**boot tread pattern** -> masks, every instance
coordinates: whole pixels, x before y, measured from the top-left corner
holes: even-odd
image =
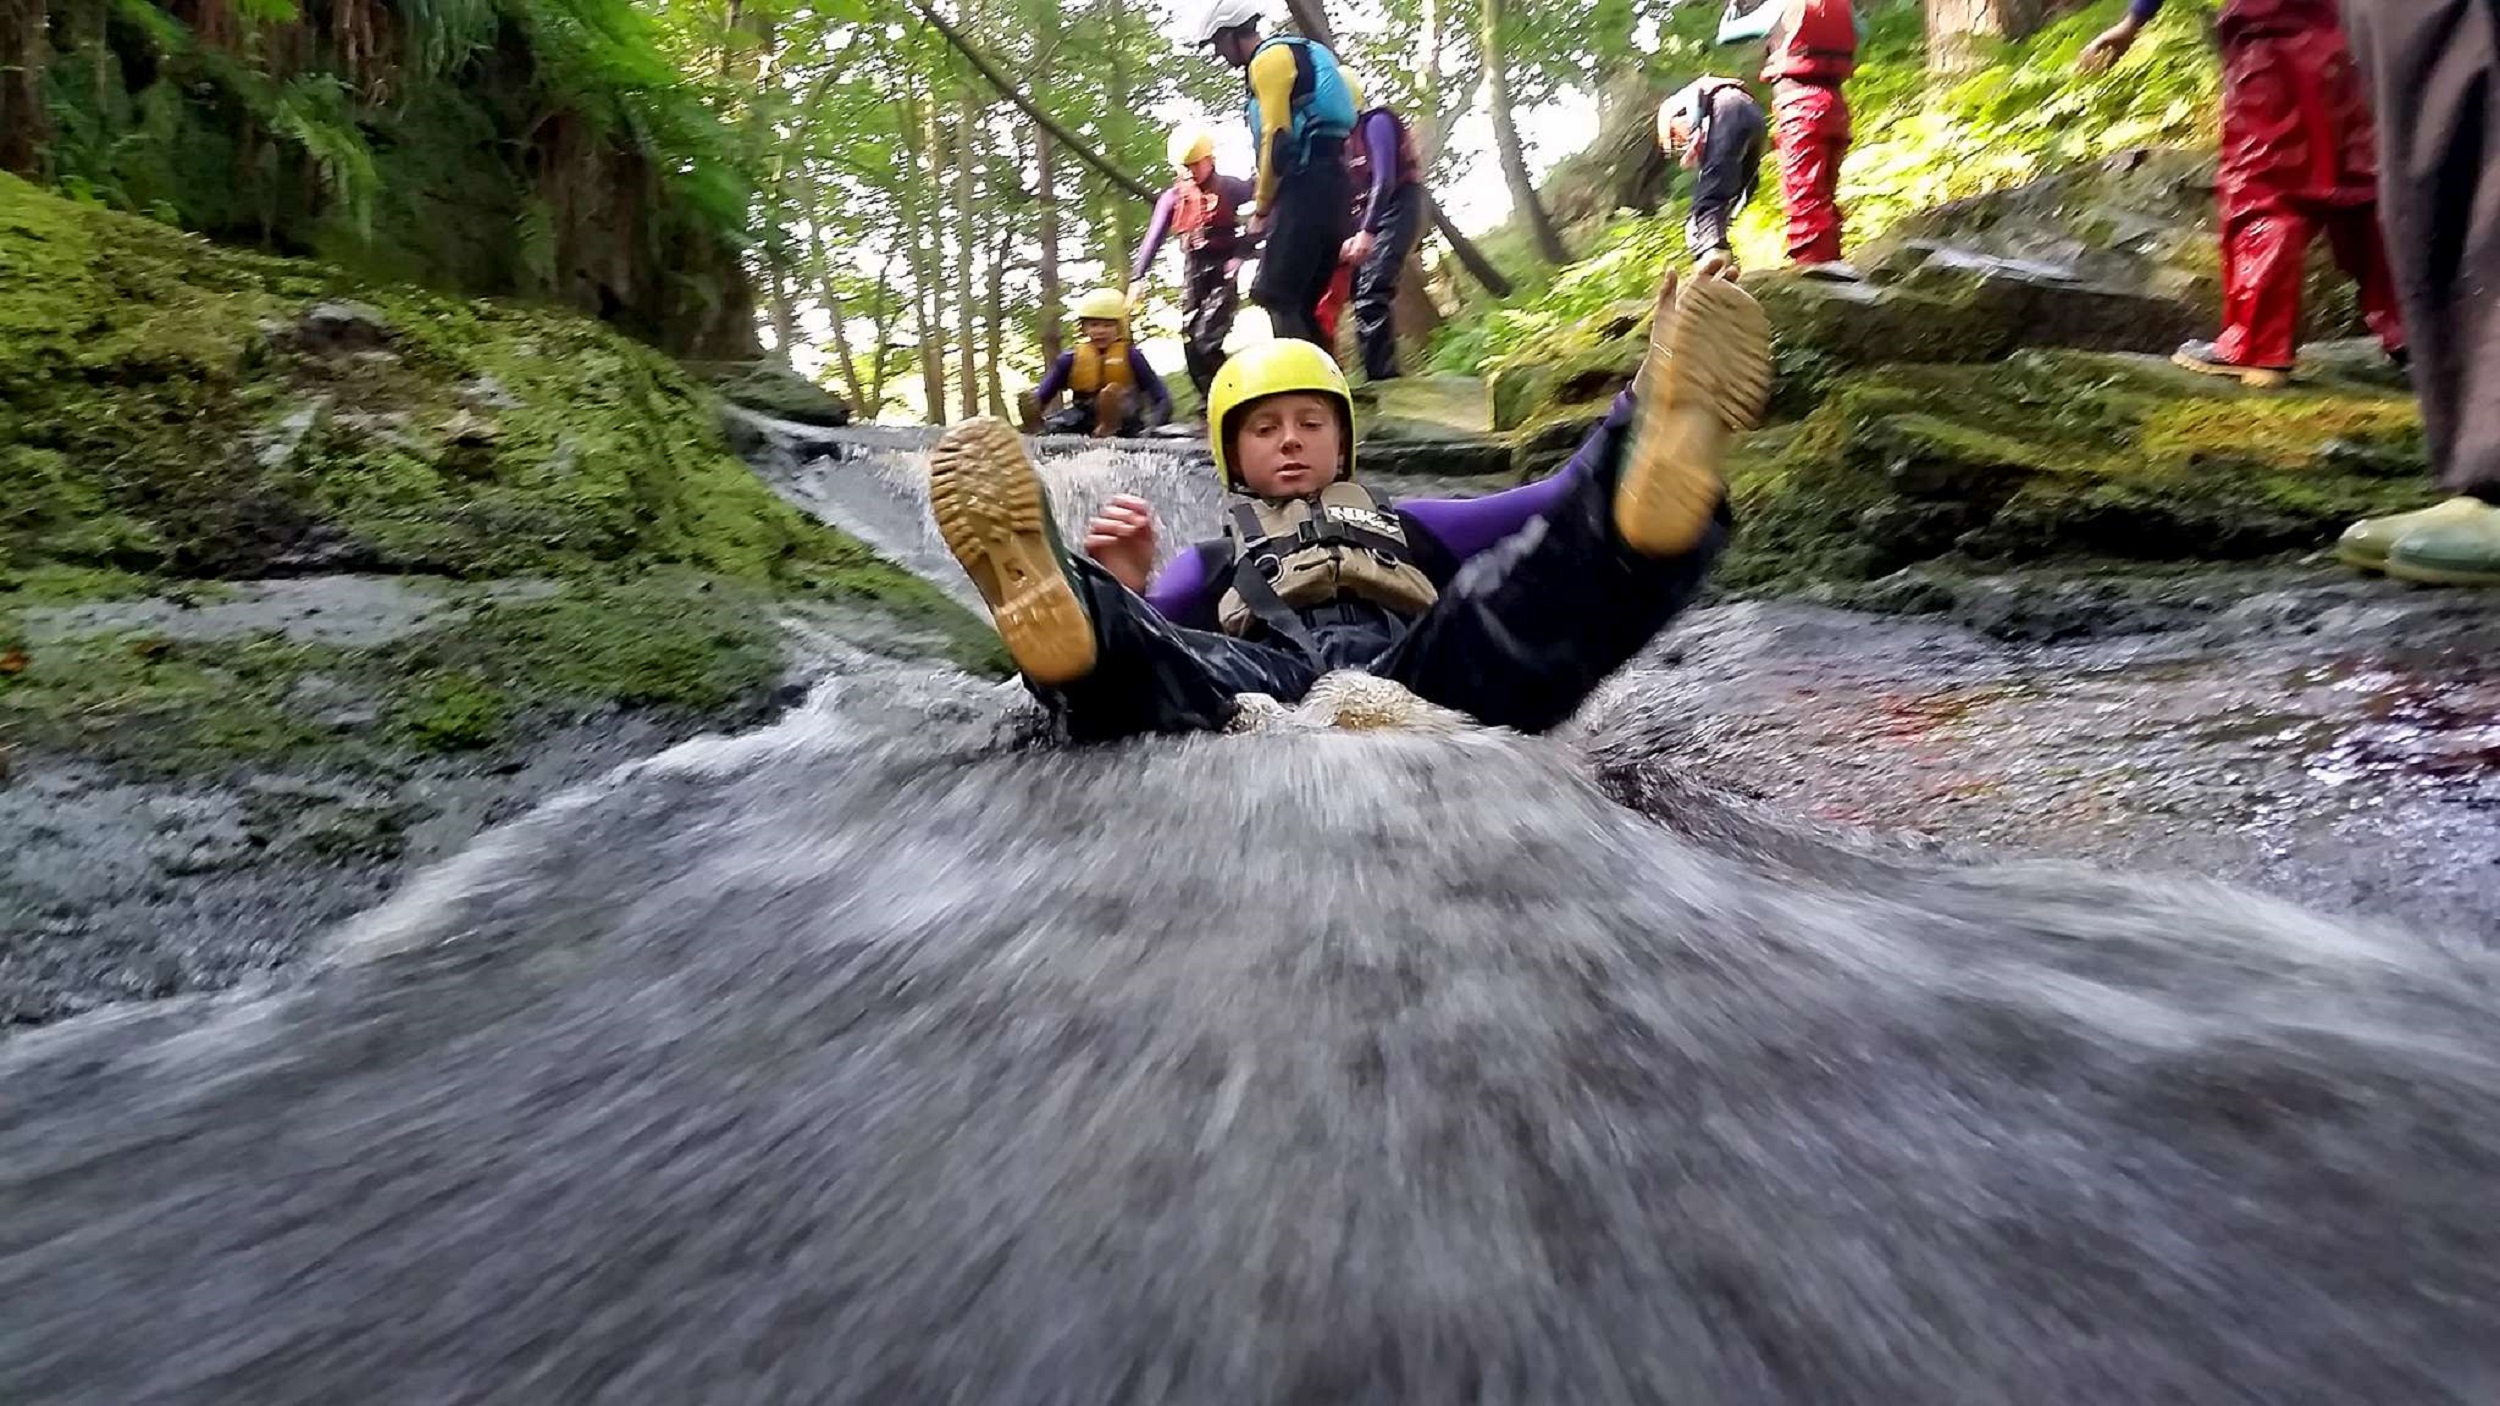
[[[1759,426],[1767,404],[1771,379],[1768,323],[1758,303],[1730,281],[1713,277],[1662,289],[1649,352],[1642,365],[1634,425],[1617,490],[1615,512],[1618,530],[1630,546],[1649,555],[1675,555],[1692,549],[1705,534],[1724,490],[1720,468],[1733,437]]]
[[[1002,640],[1022,674],[1045,687],[1069,683],[1092,672],[1096,654],[1093,629],[1050,540],[1045,493],[1016,433],[1002,421],[982,417],[946,429],[931,454],[930,504],[941,538],[988,605]]]

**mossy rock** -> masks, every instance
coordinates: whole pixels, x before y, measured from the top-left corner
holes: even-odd
[[[1646,353],[1654,306],[1649,300],[1622,300],[1579,322],[1554,328],[1496,364],[1488,379],[1493,428],[1505,432],[1568,412],[1574,407],[1603,406],[1630,380]]]
[[[717,665],[752,683],[755,638],[777,671],[783,603],[855,602],[902,621],[967,664],[996,667],[995,634],[932,587],[788,506],[726,448],[715,397],[668,359],[588,319],[556,311],[364,285],[319,264],[227,250],[148,221],[68,202],[0,175],[0,633],[39,601],[194,594],[217,583],[353,571],[447,585],[523,578],[556,583],[565,602],[624,591],[604,608],[573,609],[490,662],[375,655],[345,660],[302,645],[171,647],[132,661],[108,648],[45,651],[10,681],[9,725],[23,743],[80,747],[93,731],[148,732],[113,700],[158,698],[184,758],[284,752],[320,739],[278,709],[213,706],[220,698],[279,697],[287,670],[380,670],[372,687],[419,746],[480,743],[555,696],[496,679],[568,679],[566,699],[736,714],[751,688],[645,687],[644,676],[705,677]],[[610,657],[630,637],[655,653],[590,680],[583,661]],[[734,629],[687,603],[738,600]],[[628,598],[649,618],[626,630]]]
[[[827,428],[840,428],[850,424],[854,413],[846,401],[778,361],[689,363],[689,367],[729,403],[781,420]]]
[[[2126,562],[2245,560],[2318,545],[2354,518],[2418,505],[2431,490],[2417,415],[2410,399],[2387,388],[2324,376],[2278,394],[2252,393],[2173,369],[2151,357],[2059,351],[2023,353],[1998,366],[1903,366],[1837,376],[1822,407],[1793,428],[1749,441],[1730,473],[1741,529],[1722,578],[1740,589],[1780,589],[1815,581],[1868,579],[1936,559],[1988,568],[2066,559]]]
[[[326,568],[470,577],[552,574],[670,562],[762,585],[854,567],[886,588],[902,588],[862,550],[783,505],[723,444],[710,395],[664,357],[587,319],[549,310],[447,298],[411,288],[356,287],[321,265],[224,250],[148,221],[74,204],[0,176],[0,436],[13,503],[0,528],[0,573],[61,561],[198,577],[246,577]],[[341,298],[368,305],[387,333],[381,344],[345,351],[304,334],[307,314]]]

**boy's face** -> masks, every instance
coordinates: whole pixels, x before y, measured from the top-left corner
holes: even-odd
[[[1212,155],[1200,159],[1189,166],[1188,171],[1194,182],[1202,188],[1210,185],[1215,180],[1216,164]]]
[[[1081,319],[1080,326],[1082,334],[1096,349],[1107,349],[1116,339],[1118,331],[1118,322],[1107,319]]]
[[[1271,498],[1305,496],[1319,492],[1340,477],[1344,458],[1346,429],[1337,404],[1326,396],[1305,392],[1286,392],[1263,398],[1240,412],[1228,454],[1239,477],[1253,495]]]

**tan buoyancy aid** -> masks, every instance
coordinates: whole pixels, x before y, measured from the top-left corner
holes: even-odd
[[[1107,385],[1133,386],[1134,378],[1129,358],[1130,346],[1126,338],[1120,338],[1104,349],[1097,350],[1090,340],[1080,340],[1073,350],[1068,385],[1069,392],[1078,396],[1092,396]]]
[[[1326,604],[1348,594],[1411,618],[1427,609],[1438,596],[1431,579],[1414,563],[1402,520],[1358,485],[1339,481],[1314,497],[1274,500],[1234,494],[1228,501],[1227,544],[1232,554],[1233,578],[1217,606],[1223,631],[1239,637],[1261,622],[1291,638],[1302,633],[1292,611]]]

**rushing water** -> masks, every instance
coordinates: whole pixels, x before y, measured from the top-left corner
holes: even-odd
[[[1075,750],[1047,744],[1015,689],[894,668],[849,673],[771,730],[681,748],[511,826],[345,931],[319,971],[284,991],[156,1005],[31,1034],[0,1056],[0,1401],[437,1401],[2488,1402],[2500,1377],[2500,1049],[2485,960],[2205,883],[1943,857],[1771,817],[1653,764],[1689,720],[1618,690],[1556,739],[1469,730],[1198,737]],[[908,454],[824,469],[834,515],[917,560]],[[1185,492],[1185,469],[1095,455],[1053,466],[1072,499],[1132,482]]]

